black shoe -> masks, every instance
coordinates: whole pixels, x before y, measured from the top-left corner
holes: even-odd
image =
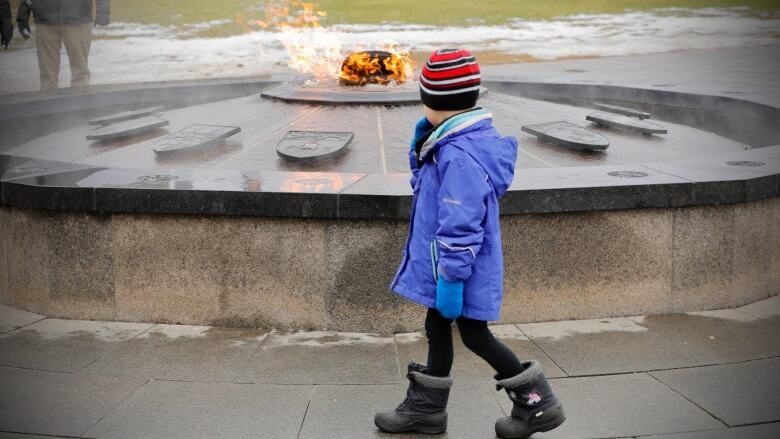
[[[451,376],[445,377],[428,376],[426,366],[414,363],[409,363],[407,377],[409,381],[406,399],[393,411],[376,413],[375,418],[375,424],[380,430],[390,433],[399,433],[414,432],[428,434],[434,434],[445,433],[447,426],[447,415],[446,408],[450,390],[453,381]]]
[[[565,420],[565,415],[562,407],[553,393],[537,361],[531,361],[523,364],[525,370],[516,376],[498,381],[497,390],[505,389],[513,404],[511,416],[499,419],[495,424],[495,431],[497,436],[507,439],[524,439],[537,432],[545,432],[560,426]]]

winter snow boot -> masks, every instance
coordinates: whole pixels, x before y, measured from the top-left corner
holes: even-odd
[[[409,381],[406,398],[394,411],[376,413],[375,418],[375,425],[384,432],[393,433],[415,432],[427,434],[437,434],[445,432],[447,427],[447,415],[446,408],[450,391],[453,381],[451,376],[445,377],[439,377],[428,375],[426,366],[415,363],[409,363],[407,377]]]
[[[565,420],[563,408],[556,398],[537,361],[522,363],[525,368],[523,372],[513,377],[497,381],[497,390],[505,389],[513,404],[511,416],[497,420],[495,426],[497,436],[508,439],[515,439],[526,438],[537,432],[545,432],[560,426]]]

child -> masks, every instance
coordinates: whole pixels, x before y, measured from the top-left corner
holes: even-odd
[[[408,238],[400,267],[391,286],[393,291],[428,308],[425,327],[429,347],[427,365],[408,364],[409,385],[406,398],[394,411],[377,413],[374,422],[381,431],[393,433],[414,432],[434,434],[446,431],[447,423],[446,405],[453,379],[450,375],[453,359],[451,324],[455,319],[465,346],[488,362],[496,370],[497,390],[505,389],[514,404],[511,416],[500,419],[495,424],[496,435],[505,438],[526,438],[535,432],[548,431],[560,425],[566,418],[537,361],[521,363],[509,349],[493,337],[486,322],[498,320],[502,295],[503,267],[498,200],[507,190],[513,177],[517,152],[517,140],[511,137],[500,137],[492,124],[492,115],[481,108],[475,108],[481,83],[479,65],[467,50],[443,49],[433,53],[421,70],[420,91],[425,116],[417,123],[410,150],[411,182],[414,194]]]

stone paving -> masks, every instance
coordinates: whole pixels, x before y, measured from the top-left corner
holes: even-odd
[[[780,68],[780,44],[760,47],[739,47],[589,59],[494,65],[483,65],[482,70],[486,79],[513,79],[533,82],[603,84],[725,96],[750,100],[780,107],[780,83],[776,79],[776,73]],[[12,47],[2,58],[0,65],[0,95],[37,91],[39,87],[37,60],[34,49]],[[93,69],[92,84],[109,84],[117,82],[115,78]],[[291,76],[287,68],[279,68],[271,75],[260,78],[266,80],[286,80]],[[67,61],[62,66],[60,84],[68,85],[70,75]]]
[[[780,106],[780,83],[777,79],[777,72],[780,68],[780,44],[761,47],[741,47],[602,58],[483,66],[482,71],[486,78],[495,80],[510,79],[531,82],[556,83],[599,84],[722,96],[753,101],[773,106]]]
[[[59,320],[0,305],[0,439],[47,437],[135,438],[351,438],[394,437],[378,432],[373,424],[373,412],[395,406],[402,398],[406,382],[401,372],[409,360],[425,361],[426,341],[422,333],[387,335],[323,332],[288,332],[154,324]],[[560,429],[534,438],[646,438],[685,439],[780,438],[780,296],[739,308],[688,314],[493,326],[493,332],[524,359],[539,359],[566,409],[567,421]],[[510,401],[493,387],[492,370],[458,341],[453,372],[456,382],[451,395],[448,438],[494,438],[493,422],[510,411]]]

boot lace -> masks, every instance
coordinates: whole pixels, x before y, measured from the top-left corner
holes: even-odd
[[[396,409],[398,411],[408,411],[412,408],[413,402],[413,400],[407,395],[405,399],[400,403]]]

